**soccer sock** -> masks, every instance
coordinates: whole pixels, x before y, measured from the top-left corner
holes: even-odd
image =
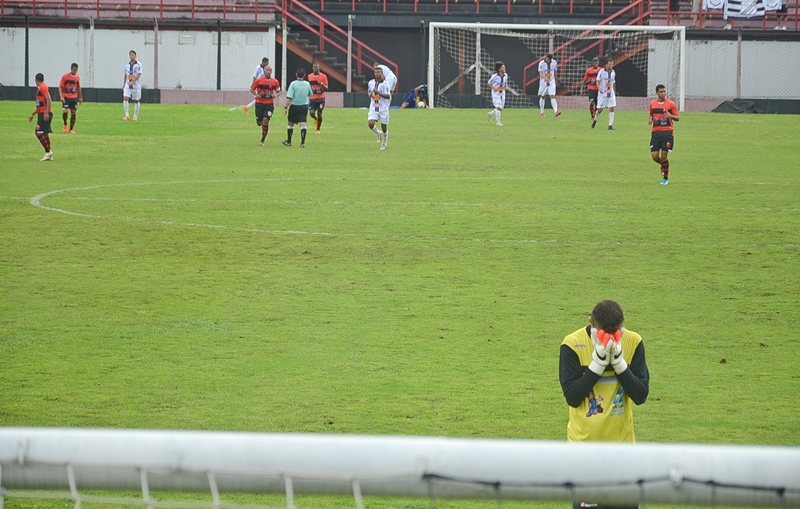
[[[306,126],[302,126],[301,129],[301,144],[304,144],[306,139],[307,130]]]
[[[388,143],[388,134],[389,136],[388,130],[383,133],[384,137],[383,144],[383,146],[386,146]]]
[[[70,118],[70,130],[72,130],[73,129],[76,122],[76,120],[77,112],[74,113],[73,112]]]
[[[376,126],[378,125],[373,125],[373,127],[371,129],[375,134],[379,136],[382,134],[381,130]]]
[[[291,143],[293,134],[293,126],[288,126],[287,129],[287,139],[289,143]]]
[[[50,150],[50,142],[49,135],[45,133],[41,133],[43,134],[38,134],[36,135],[44,149],[49,152]]]
[[[320,130],[323,121],[322,112],[323,111],[320,111],[317,116],[316,125],[316,130]]]
[[[594,119],[596,108],[595,104],[592,102],[590,102],[589,107],[590,112],[590,116]]]
[[[136,102],[134,108],[134,116],[137,118],[140,110],[140,103]]]
[[[262,136],[261,141],[263,142],[265,139],[268,133],[269,129],[269,124],[265,124],[267,125],[262,125]]]
[[[545,104],[545,99],[542,97],[540,97],[539,102],[540,107],[540,111],[543,115],[544,114]]]
[[[668,179],[669,169],[669,162],[668,160],[661,162],[661,172],[662,176],[664,179]]]
[[[551,103],[555,114],[556,113],[558,112],[558,107],[557,102],[555,98],[551,98]]]
[[[128,101],[124,101],[123,103],[125,116],[129,116],[129,103]]]
[[[67,111],[63,111],[62,116],[63,120],[63,124],[66,125],[67,123],[68,112]]]
[[[609,112],[609,126],[612,126],[614,121],[614,112]]]
[[[501,123],[501,110],[496,110],[495,114],[496,118],[496,121],[498,124]]]
[[[254,106],[255,104],[255,98],[254,100],[249,103],[249,104],[245,106],[246,108],[250,108]]]

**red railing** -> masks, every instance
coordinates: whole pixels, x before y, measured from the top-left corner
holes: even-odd
[[[331,22],[298,0],[279,0],[281,12],[286,19],[299,26],[307,33],[314,35],[316,44],[320,51],[328,52],[346,62],[347,56],[347,43],[348,35],[346,31]],[[382,63],[394,71],[398,78],[398,84],[400,78],[398,65],[382,54],[374,50],[356,38],[352,36],[352,57],[354,61],[356,75],[365,75],[367,70],[371,71],[375,62]]]
[[[29,15],[33,17],[46,16],[55,16],[67,18],[125,18],[129,19],[154,18],[181,18],[195,20],[222,19],[220,20],[269,21],[274,20],[276,9],[275,0],[0,0],[0,17],[22,15]]]
[[[637,25],[644,25],[650,14],[650,0],[637,0],[616,13],[600,22],[599,25],[620,25],[624,26]],[[575,38],[568,41],[553,49],[553,53],[560,66],[566,65],[571,61],[590,52],[595,55],[604,53],[604,39],[597,39],[583,46],[566,58],[559,60],[558,55],[574,44],[581,36],[589,34],[591,31],[584,31]],[[538,65],[545,55],[527,65],[523,70],[523,82],[522,87],[524,91],[539,80]],[[609,31],[613,34],[619,31]]]

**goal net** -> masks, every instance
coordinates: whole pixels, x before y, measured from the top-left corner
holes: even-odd
[[[579,98],[584,75],[594,57],[599,57],[601,67],[608,58],[613,59],[617,77],[618,107],[634,109],[645,108],[650,98],[654,97],[656,84],[665,84],[669,95],[683,111],[685,84],[684,74],[685,27],[590,25],[530,25],[467,23],[443,23],[431,22],[429,36],[429,63],[428,84],[432,105],[439,107],[490,107],[491,91],[487,83],[494,71],[496,61],[502,61],[506,66],[509,77],[505,106],[513,108],[538,106],[539,79],[538,64],[550,52],[557,63],[556,83],[558,99],[563,108],[583,108],[587,98]]]
[[[256,507],[300,507],[295,501],[299,495],[320,494],[347,496],[357,509],[367,508],[366,497],[418,497],[436,499],[540,500],[589,501],[603,505],[669,504],[800,507],[800,447],[781,447],[681,444],[568,443],[559,441],[476,439],[433,437],[247,433],[184,431],[41,428],[7,428],[0,428],[0,508],[4,499],[37,498],[59,498],[73,501],[75,509],[83,503],[131,506],[224,509],[254,509],[229,500],[230,493],[281,494],[281,500]],[[206,494],[205,502],[191,498],[193,494]],[[129,497],[117,497],[114,492],[124,491]],[[159,495],[171,491],[176,498]]]

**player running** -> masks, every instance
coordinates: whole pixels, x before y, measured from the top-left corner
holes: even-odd
[[[651,101],[649,108],[649,118],[648,123],[652,125],[652,131],[650,144],[651,156],[654,161],[660,164],[662,179],[660,185],[669,185],[669,165],[668,154],[674,147],[674,133],[673,122],[679,121],[679,111],[675,103],[666,97],[666,89],[664,85],[659,84],[656,88],[657,99]]]
[[[368,85],[368,93],[371,101],[368,114],[368,127],[378,136],[377,140],[381,145],[380,150],[386,150],[388,142],[388,136],[389,110],[391,98],[391,91],[390,86],[383,77],[383,70],[379,67],[374,68],[375,78],[371,80]],[[379,130],[376,125],[376,121],[381,122],[381,129]]]
[[[312,64],[312,72],[308,77],[308,81],[312,89],[312,95],[309,102],[309,113],[315,122],[315,133],[319,134],[323,119],[323,112],[325,105],[325,93],[328,89],[328,78],[325,74],[320,72],[320,67],[318,63]]]
[[[82,95],[82,90],[80,84],[80,77],[77,73],[78,69],[78,63],[72,63],[70,71],[62,76],[59,86],[59,93],[62,104],[63,132],[75,134],[74,126],[75,126],[78,107],[83,102]],[[67,124],[68,112],[71,112],[69,130]]]
[[[593,57],[591,66],[586,70],[581,87],[580,95],[582,96],[585,87],[588,93],[590,117],[594,118],[595,111],[597,106],[598,95],[597,76],[600,70],[599,61],[599,57]]]
[[[264,69],[264,75],[257,79],[251,84],[250,91],[254,95],[256,124],[261,126],[262,134],[260,145],[264,146],[265,139],[269,131],[269,123],[273,115],[274,109],[274,101],[280,92],[280,84],[278,80],[271,77],[272,68],[267,65]]]
[[[258,79],[264,76],[265,73],[264,70],[269,64],[269,59],[266,57],[264,57],[259,65],[255,68],[252,80],[251,85]],[[244,113],[247,115],[249,113],[249,109],[255,105],[256,103],[255,99],[248,104],[243,106]]]
[[[488,121],[491,123],[493,115],[496,117],[496,126],[504,126],[501,122],[501,114],[504,107],[506,93],[506,89],[509,77],[506,73],[506,67],[502,61],[495,61],[495,68],[496,72],[489,78],[488,85],[491,87],[492,101],[494,109],[487,114]]]

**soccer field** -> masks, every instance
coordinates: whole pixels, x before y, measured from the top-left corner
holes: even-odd
[[[649,158],[647,112],[616,112],[615,131],[606,131],[607,112],[592,131],[587,111],[565,111],[560,118],[539,118],[537,110],[505,110],[502,128],[486,122],[486,110],[391,110],[389,149],[380,152],[363,110],[327,110],[321,135],[310,129],[305,149],[281,146],[287,126],[278,109],[264,148],[254,119],[224,106],[142,105],[139,122],[122,122],[122,104],[84,104],[73,135],[63,134],[58,110],[51,138],[55,161],[39,162],[43,151],[26,120],[34,103],[0,102],[0,354],[0,425],[69,426],[432,435],[566,440],[567,408],[557,378],[560,339],[583,325],[597,300],[616,298],[626,311],[626,326],[644,336],[651,376],[650,399],[634,410],[638,441],[800,445],[800,430],[791,397],[800,389],[795,333],[800,315],[799,116],[684,113],[677,126],[668,187],[659,185],[659,167]]]

